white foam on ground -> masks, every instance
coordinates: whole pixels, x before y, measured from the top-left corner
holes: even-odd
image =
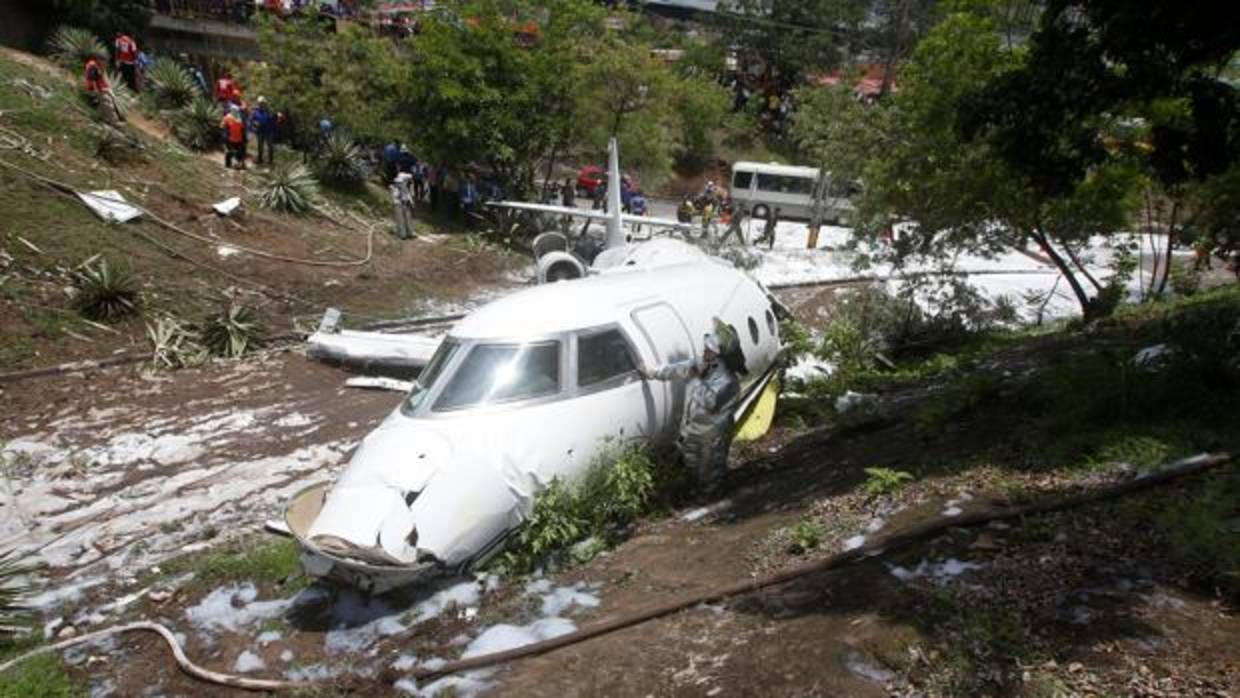
[[[866,541],[866,537],[863,535],[855,535],[842,542],[842,549],[845,551],[849,551],[857,549],[863,546]]]
[[[572,632],[577,628],[571,620],[558,617],[546,617],[522,626],[499,624],[488,628],[467,646],[461,658],[465,658],[504,651],[549,639]]]
[[[439,616],[445,610],[453,605],[462,607],[477,606],[483,586],[483,582],[475,580],[461,582],[450,587],[437,592],[428,599],[419,603],[415,608],[414,624],[420,623]]]
[[[213,590],[197,604],[185,610],[186,617],[192,624],[208,637],[221,631],[236,632],[247,626],[259,621],[279,616],[292,605],[293,599],[280,599],[268,601],[256,601],[257,591],[252,583],[247,582],[242,584],[231,584]]]
[[[914,568],[910,570],[901,566],[888,566],[891,574],[902,581],[909,581],[919,578],[926,577],[938,582],[942,582],[960,575],[969,570],[983,569],[985,565],[966,561],[961,561],[955,558],[950,558],[938,563],[923,560]]]
[[[248,650],[241,653],[237,658],[233,667],[233,671],[239,673],[248,673],[266,670],[265,662],[259,656]]]
[[[575,605],[585,608],[593,608],[598,606],[600,601],[597,596],[584,590],[585,585],[579,582],[572,587],[561,586],[551,590],[542,597],[541,606],[542,615],[547,617],[558,616]]]
[[[356,653],[364,651],[381,638],[397,634],[404,631],[406,627],[399,619],[398,612],[380,599],[359,594],[350,590],[343,591],[331,608],[330,628],[324,638],[324,647],[329,654]]]

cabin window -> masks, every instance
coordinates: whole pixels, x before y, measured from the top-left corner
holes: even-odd
[[[759,190],[770,192],[789,194],[811,195],[815,181],[811,178],[759,173],[757,184]]]
[[[416,379],[410,393],[402,405],[402,413],[410,416],[427,394],[433,387],[435,382],[460,348],[460,343],[454,340],[448,339],[441,343],[425,367],[421,370]]]
[[[777,337],[776,320],[772,311],[768,308],[765,312],[765,316],[768,329],[770,333],[773,337]]]
[[[733,177],[732,188],[735,190],[749,190],[754,176],[752,172],[739,171],[734,173]]]
[[[635,365],[624,337],[617,329],[578,337],[578,351],[577,355],[578,383],[580,387],[592,386],[635,371]]]
[[[473,348],[450,379],[435,404],[435,410],[448,410],[520,400],[555,394],[560,391],[560,342],[551,341],[518,345],[480,345]]]
[[[748,329],[752,341],[756,346],[759,342],[760,336],[758,324],[752,316],[750,316],[747,321]]]

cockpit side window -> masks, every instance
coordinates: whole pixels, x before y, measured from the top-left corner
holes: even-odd
[[[480,345],[474,347],[450,378],[434,405],[436,411],[457,409],[533,398],[558,393],[561,388],[560,365],[560,343],[555,341],[524,344]]]
[[[577,383],[579,387],[590,387],[635,371],[635,364],[628,345],[620,331],[614,329],[601,332],[579,336],[577,342]]]
[[[446,338],[439,346],[427,364],[419,373],[410,393],[402,404],[401,411],[407,416],[411,416],[418,406],[433,387],[435,382],[460,347],[459,342]]]

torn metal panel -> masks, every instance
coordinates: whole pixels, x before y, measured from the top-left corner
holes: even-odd
[[[142,215],[141,209],[129,204],[117,190],[101,190],[92,192],[75,192],[79,199],[101,219],[108,222],[127,222]]]
[[[314,358],[341,362],[350,365],[378,366],[405,369],[419,369],[425,366],[442,340],[440,336],[421,334],[401,334],[343,330],[336,332],[316,332],[307,339],[307,354]]]

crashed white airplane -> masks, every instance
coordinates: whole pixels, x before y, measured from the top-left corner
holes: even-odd
[[[684,385],[643,380],[637,368],[701,356],[703,335],[724,326],[735,340],[725,352],[738,371],[742,389],[734,409],[741,414],[771,380],[780,347],[775,300],[750,276],[686,243],[669,238],[626,244],[621,224],[634,218],[621,213],[617,156],[613,140],[610,150],[609,214],[546,205],[503,202],[499,205],[565,215],[606,216],[609,243],[583,278],[525,289],[478,309],[453,326],[399,407],[364,439],[336,483],[312,486],[295,496],[287,510],[287,524],[301,545],[306,572],[377,593],[423,579],[481,564],[495,554],[528,513],[536,493],[554,478],[579,482],[604,450],[620,441],[661,442],[673,437],[679,424]],[[641,217],[641,223],[679,227],[677,222]]]

